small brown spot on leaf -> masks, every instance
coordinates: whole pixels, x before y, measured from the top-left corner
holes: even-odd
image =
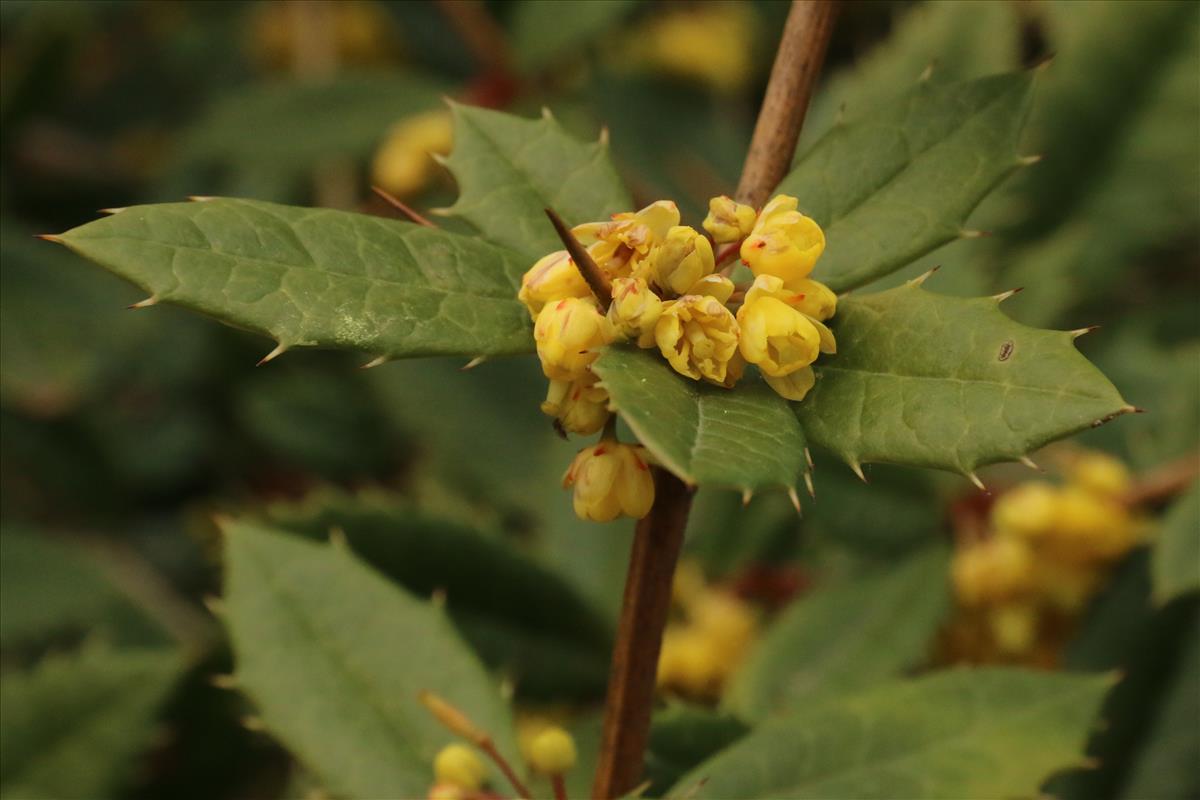
[[[998,359],[1000,362],[1004,362],[1010,359],[1015,348],[1013,340],[1008,340],[1003,343],[1000,348]]]

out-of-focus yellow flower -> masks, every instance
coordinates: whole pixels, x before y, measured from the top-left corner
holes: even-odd
[[[725,244],[739,241],[747,236],[753,229],[757,215],[752,207],[735,201],[729,197],[724,195],[709,199],[709,212],[702,224],[705,230],[709,232],[717,244]]]
[[[1098,495],[1116,497],[1126,492],[1132,484],[1132,476],[1128,468],[1119,459],[1098,451],[1086,451],[1079,454],[1068,463],[1067,474],[1069,481],[1079,487]]]
[[[435,777],[438,784],[449,785],[472,791],[478,790],[481,786],[486,773],[485,765],[473,749],[463,744],[455,743],[444,747],[439,751],[434,760]]]
[[[674,226],[669,230],[665,239],[655,250],[652,259],[652,277],[657,285],[675,294],[683,294],[698,281],[714,271],[714,256],[711,244],[707,238],[688,226]]]
[[[755,275],[771,275],[782,279],[789,288],[808,276],[825,248],[824,233],[815,221],[797,211],[798,199],[785,195],[778,195],[770,200],[762,210],[749,236],[744,240],[740,249],[741,259]]]
[[[754,282],[737,314],[740,333],[739,348],[747,362],[758,365],[763,374],[774,377],[782,377],[813,364],[822,349],[822,331],[817,328],[819,323],[797,310],[784,299],[798,298],[783,292],[781,279],[770,276],[759,276]],[[833,334],[826,334],[831,341]]]
[[[1045,536],[1054,526],[1057,513],[1057,493],[1054,486],[1043,482],[1028,482],[1018,486],[1000,496],[996,501],[991,511],[993,523],[998,530],[1018,534],[1032,541]]]
[[[673,579],[672,588],[672,600],[676,605],[687,607],[696,602],[707,587],[703,571],[698,563],[694,560],[683,560],[678,563]]]
[[[1048,606],[1058,611],[1072,616],[1082,612],[1102,582],[1104,574],[1092,565],[1064,562],[1048,558],[1041,558],[1036,565],[1035,578],[1040,596]]]
[[[696,570],[689,578],[684,571],[676,574],[677,588],[699,579],[699,584],[677,592],[685,621],[670,623],[664,636],[656,679],[659,687],[697,698],[715,698],[742,661],[757,633],[758,623],[753,609],[735,595],[705,586],[701,575]]]
[[[657,667],[656,682],[662,688],[672,689],[689,696],[701,698],[714,698],[718,696],[727,670],[716,644],[702,632],[688,626],[668,627],[664,634]]]
[[[435,110],[414,115],[400,121],[390,129],[374,158],[372,168],[372,179],[375,184],[391,193],[402,196],[411,195],[425,188],[436,173],[438,168],[431,154],[443,155],[451,151],[453,140],[453,128],[450,112],[443,110]]]
[[[810,367],[805,367],[783,376],[774,376],[763,374],[764,381],[778,394],[788,400],[796,402],[802,401],[815,384],[815,371]]]
[[[530,310],[531,318],[535,320],[546,304],[570,297],[585,298],[591,296],[591,290],[566,250],[554,252],[541,258],[523,276],[518,298]]]
[[[1020,539],[1011,536],[997,535],[985,541],[956,549],[951,566],[953,585],[961,604],[972,606],[1009,600],[1028,593],[1035,585],[1034,557],[1026,543]]]
[[[757,619],[751,608],[744,602],[730,593],[710,590],[695,599],[689,607],[690,622],[711,639],[724,660],[732,665],[739,662],[753,639],[757,630]]]
[[[680,218],[678,208],[674,202],[661,199],[636,212],[624,212],[613,215],[611,221],[585,223],[574,227],[572,231],[582,244],[589,245],[588,251],[597,264],[610,278],[630,277],[657,245],[664,241],[670,229],[678,224]]]
[[[738,349],[738,324],[733,314],[715,298],[695,295],[685,295],[679,299],[665,303],[663,312],[656,326],[655,337],[660,350],[677,372],[693,379],[703,378],[719,385],[732,385],[730,378],[736,380],[738,367],[734,364]]]
[[[337,63],[350,66],[377,66],[393,61],[399,50],[398,37],[394,20],[381,3],[362,0],[342,0],[323,5],[317,13],[324,16],[316,21],[324,24],[336,50]],[[297,4],[282,2],[258,3],[250,28],[252,55],[268,69],[293,69],[296,65],[296,56],[299,46],[295,15],[298,10]]]
[[[755,31],[755,14],[747,4],[740,2],[707,2],[670,11],[646,22],[645,27],[633,35],[624,55],[627,61],[705,84],[720,92],[732,92],[744,86],[752,74]]]
[[[1123,504],[1068,484],[1058,492],[1056,524],[1047,541],[1055,556],[1065,561],[1110,561],[1128,552],[1140,538],[1141,529]]]
[[[639,342],[648,341],[641,346],[647,346],[652,343],[652,332],[662,312],[663,302],[649,287],[643,278],[616,278],[612,284],[612,301],[608,313],[609,319],[618,333]]]
[[[549,379],[571,381],[585,377],[588,367],[598,357],[600,348],[614,340],[615,334],[609,321],[593,298],[566,298],[544,307],[538,316],[534,328],[534,336],[544,373]]]
[[[530,744],[529,755],[529,765],[538,773],[544,775],[561,775],[571,770],[577,761],[577,750],[574,740],[565,729],[555,726],[551,726],[540,732],[535,736]]]
[[[622,515],[639,519],[648,513],[654,501],[654,482],[642,447],[623,444],[610,440],[603,440],[596,445],[583,449],[576,456],[563,478],[563,488],[574,487],[573,508],[580,518],[603,522],[611,521]]]
[[[597,385],[599,379],[589,372],[582,377],[571,381],[551,380],[546,399],[541,406],[543,412],[558,419],[563,430],[580,435],[589,435],[599,432],[612,414],[608,409],[609,395],[605,390]]]
[[[1030,603],[1021,602],[1002,605],[988,611],[988,621],[992,637],[1001,653],[1009,655],[1020,655],[1031,651],[1037,639],[1038,615],[1036,607]]]

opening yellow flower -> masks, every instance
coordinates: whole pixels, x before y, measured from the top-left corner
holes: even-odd
[[[573,503],[575,512],[580,518],[603,522],[611,521],[620,516],[640,518],[648,513],[653,503],[655,492],[653,478],[642,447],[623,444],[606,439],[591,447],[585,448],[578,453],[563,478],[563,488],[574,487]]]
[[[678,295],[684,293],[699,280],[714,271],[715,265],[713,250],[707,238],[688,226],[675,226],[670,229],[663,243],[655,249],[652,258],[652,274],[654,282],[664,289]]]
[[[591,291],[581,273],[564,249],[552,253],[538,260],[523,276],[518,298],[529,310],[534,321],[546,304],[570,297],[585,298],[591,296]]]
[[[729,197],[724,195],[710,199],[709,212],[702,224],[705,230],[712,235],[714,242],[721,244],[737,242],[751,233],[756,220],[756,214],[752,207],[735,201]]]
[[[583,435],[590,435],[600,431],[610,416],[608,392],[596,385],[599,379],[589,371],[584,377],[572,381],[554,380],[550,381],[547,397],[541,406],[542,411],[548,415],[556,418],[563,431]]]
[[[755,275],[771,275],[779,278],[789,285],[808,276],[825,248],[824,234],[815,221],[797,211],[798,202],[796,198],[785,195],[778,195],[767,203],[760,214],[750,235],[744,240],[740,250],[741,259]]]
[[[574,227],[572,231],[582,244],[589,245],[588,251],[597,264],[610,278],[629,277],[633,272],[650,253],[653,248],[664,241],[671,228],[679,224],[680,217],[678,208],[674,202],[664,200],[655,202],[636,212],[615,213],[610,221],[585,223]]]
[[[755,280],[737,314],[741,333],[739,345],[741,353],[748,363],[756,364],[765,375],[776,377],[786,376],[813,363],[822,349],[823,332],[818,327],[819,323],[796,309],[791,303],[803,301],[804,296],[784,291],[781,279],[770,276],[761,276]]]
[[[590,364],[598,357],[600,348],[614,340],[615,336],[611,325],[593,298],[566,298],[543,308],[537,318],[534,328],[534,337],[545,376],[552,379],[571,381],[584,377]]]
[[[677,300],[666,303],[655,329],[655,338],[661,352],[676,371],[693,379],[704,379],[720,385],[732,385],[740,376],[741,363],[738,354],[738,323],[733,314],[719,301],[712,296],[686,295]]]
[[[612,301],[608,313],[609,319],[618,333],[641,342],[646,335],[652,332],[662,312],[663,302],[649,287],[643,278],[617,278],[612,283]]]

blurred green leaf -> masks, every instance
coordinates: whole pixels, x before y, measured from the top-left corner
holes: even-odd
[[[994,187],[1020,165],[1017,144],[1031,100],[1032,75],[1017,73],[946,85],[921,84],[904,97],[851,122],[835,127],[805,154],[779,186],[778,192],[799,197],[801,208],[824,228],[828,246],[812,277],[841,292],[864,285],[961,236],[969,214]]]
[[[803,706],[815,697],[857,691],[922,663],[929,653],[931,642],[949,607],[948,555],[944,547],[936,547],[896,565],[822,587],[801,596],[772,623],[738,670],[724,698],[725,706],[743,718],[757,720]]]
[[[732,390],[688,379],[675,373],[657,353],[626,347],[609,347],[592,367],[611,396],[613,405],[640,440],[663,466],[688,483],[710,485],[747,490],[794,487],[805,469],[804,436],[784,400],[764,383],[748,379]]]
[[[646,767],[647,779],[652,781],[652,797],[664,792],[690,770],[747,734],[751,728],[731,714],[691,705],[674,704],[656,713],[652,719],[646,755]]]
[[[1186,494],[1176,500],[1163,519],[1157,534],[1152,563],[1153,593],[1156,602],[1163,604],[1181,595],[1200,589],[1200,480],[1196,480]]]
[[[818,380],[809,397],[795,407],[808,437],[851,464],[879,461],[950,470],[970,475],[980,465],[1018,458],[1047,443],[1131,410],[1111,383],[1074,348],[1071,333],[1039,330],[1018,324],[1001,312],[996,298],[961,299],[930,293],[913,284],[879,293],[843,299],[831,326],[838,338],[838,354],[815,365]]]
[[[6,649],[45,641],[65,633],[76,635],[99,633],[128,644],[159,644],[166,640],[160,628],[139,610],[116,588],[98,565],[81,550],[67,546],[47,536],[20,529],[6,523],[0,531],[0,606],[4,607],[0,620],[0,645]]]
[[[515,298],[523,263],[514,253],[471,238],[397,221],[332,210],[306,209],[248,200],[214,199],[202,202],[138,206],[68,231],[59,237],[66,246],[149,291],[154,297],[199,311],[231,324],[273,337],[284,346],[320,346],[352,348],[391,357],[443,354],[502,354],[532,350],[528,312]]]
[[[274,528],[293,531],[315,539],[325,539],[333,529],[341,531],[356,555],[418,597],[444,591],[450,616],[490,664],[507,669],[520,692],[555,698],[555,691],[599,695],[605,686],[611,633],[608,624],[560,577],[525,556],[501,538],[423,512],[391,496],[378,493],[351,496],[329,491],[314,494],[302,504],[277,504],[266,509],[265,520]]]
[[[562,249],[562,245],[543,210],[553,207],[569,225],[608,219],[612,213],[631,210],[633,202],[610,161],[605,142],[584,143],[568,135],[550,114],[531,120],[485,109],[453,104],[455,146],[446,163],[459,184],[460,197],[445,213],[465,219],[487,240],[522,254],[529,260],[523,269],[545,254]]]
[[[558,58],[578,54],[579,50],[593,43],[597,37],[613,26],[637,4],[637,0],[574,0],[567,14],[561,3],[554,0],[522,0],[513,4],[512,35],[512,47],[522,71],[534,71],[550,65]]]
[[[797,538],[800,521],[788,498],[778,493],[757,496],[747,507],[736,493],[723,490],[702,488],[695,495],[688,523],[685,553],[700,560],[708,577],[717,579],[733,575],[757,563],[775,563],[788,560]]]
[[[791,716],[767,722],[681,779],[669,796],[704,798],[806,798],[867,800],[900,797],[922,800],[1035,795],[1045,777],[1078,761],[1084,740],[1112,679],[1107,676],[1040,673],[1009,669],[958,669],[907,682],[887,684],[864,694],[818,705]]]
[[[409,595],[343,548],[306,542],[290,535],[244,523],[226,525],[226,616],[236,658],[236,681],[257,704],[265,725],[336,794],[352,797],[422,796],[429,789],[432,759],[440,747],[455,738],[420,705],[416,694],[425,689],[437,692],[462,710],[495,738],[498,748],[511,759],[516,755],[510,711],[475,655],[464,645],[442,611]]]
[[[0,718],[0,796],[7,798],[47,797],[64,800],[111,796],[131,774],[135,757],[151,742],[156,712],[180,673],[180,658],[166,651],[111,651],[90,647],[77,655],[48,657],[29,673],[6,672],[0,682],[0,703],[5,711]]]

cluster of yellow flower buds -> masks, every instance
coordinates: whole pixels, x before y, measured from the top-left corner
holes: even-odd
[[[999,497],[992,507],[987,535],[960,544],[952,561],[952,581],[961,614],[950,630],[958,656],[981,661],[1001,660],[1051,664],[1076,618],[1101,586],[1112,565],[1144,539],[1148,526],[1122,499],[1131,484],[1131,474],[1121,461],[1100,452],[1082,451],[1069,456],[1065,464],[1065,482],[1060,485],[1037,481],[1020,484]]]
[[[757,617],[750,605],[732,593],[707,585],[698,565],[685,561],[678,567],[673,588],[674,619],[669,622],[663,638],[657,673],[657,685],[663,690],[697,700],[714,700],[718,697],[759,631]]]
[[[605,430],[611,415],[608,394],[590,369],[605,345],[626,340],[646,349],[657,349],[677,373],[730,389],[741,378],[748,363],[757,366],[766,382],[787,399],[801,401],[814,383],[812,365],[821,353],[836,352],[834,335],[824,324],[836,311],[837,298],[829,288],[808,277],[826,245],[820,226],[797,210],[797,199],[780,194],[759,211],[724,196],[711,199],[703,226],[707,234],[680,224],[679,208],[671,201],[658,201],[638,211],[615,214],[609,221],[586,223],[571,229],[599,272],[590,283],[565,249],[540,258],[524,275],[518,296],[534,320],[534,337],[542,367],[551,384],[542,407],[562,432],[589,435]],[[576,486],[576,510],[587,519],[611,519],[615,515],[641,516],[650,506],[620,477],[630,472],[611,461],[584,490],[578,476],[589,473],[588,462],[602,452],[582,451],[564,483]],[[756,278],[740,288],[727,276],[737,255]],[[611,288],[611,297],[597,298],[592,287],[597,281]],[[631,461],[624,454],[619,461],[637,466],[645,462],[635,452]],[[627,497],[601,496],[600,487],[611,494],[624,490]],[[636,483],[654,495],[648,477]],[[616,441],[600,445],[610,454]]]

